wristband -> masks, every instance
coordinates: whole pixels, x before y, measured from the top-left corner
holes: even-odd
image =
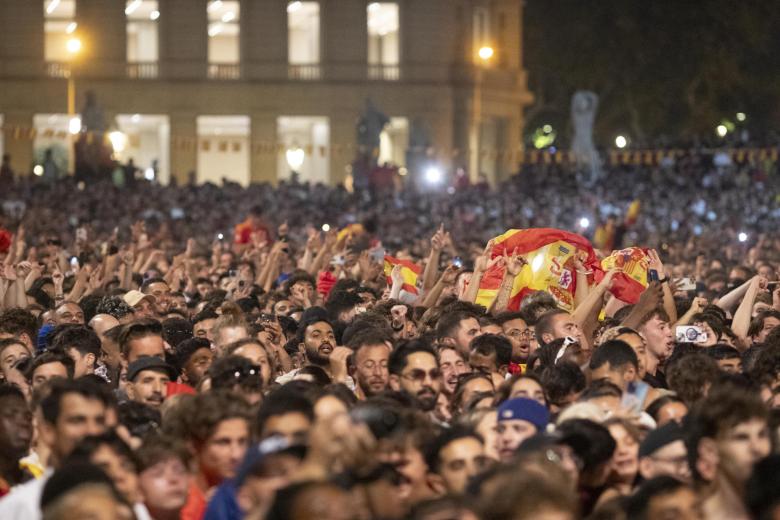
[[[665,278],[660,278],[659,277],[658,282],[662,284],[664,283],[668,283],[669,281],[669,277],[663,277]]]

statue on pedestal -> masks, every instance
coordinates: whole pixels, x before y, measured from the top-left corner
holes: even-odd
[[[601,162],[593,141],[593,129],[599,100],[597,94],[589,91],[576,91],[572,98],[571,107],[571,114],[574,133],[571,150],[574,154],[577,164],[586,184],[593,183],[601,177]]]

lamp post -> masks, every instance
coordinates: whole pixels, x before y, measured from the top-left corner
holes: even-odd
[[[67,102],[68,124],[68,167],[69,173],[75,173],[75,155],[73,135],[79,132],[81,127],[80,122],[77,123],[75,116],[76,112],[76,102],[75,77],[73,65],[75,58],[81,50],[82,45],[80,39],[74,36],[67,41],[66,45],[66,49],[70,58],[70,65],[67,76]]]
[[[477,55],[480,61],[475,68],[475,78],[473,105],[473,120],[469,139],[471,152],[469,168],[471,181],[476,181],[479,175],[480,163],[481,128],[482,116],[482,92],[483,70],[489,63],[494,54],[494,49],[487,44],[479,49]]]

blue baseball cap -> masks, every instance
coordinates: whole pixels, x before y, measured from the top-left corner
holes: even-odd
[[[497,419],[499,422],[513,420],[524,420],[534,425],[539,432],[543,432],[549,423],[550,415],[546,407],[534,400],[526,398],[515,398],[506,401],[499,406]]]

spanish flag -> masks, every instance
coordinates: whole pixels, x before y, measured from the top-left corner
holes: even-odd
[[[407,292],[413,294],[418,294],[417,281],[419,276],[422,272],[422,268],[418,265],[408,260],[401,260],[385,254],[384,261],[384,273],[387,278],[388,285],[392,285],[391,273],[395,265],[402,265],[401,271],[404,281],[402,289]]]
[[[338,233],[337,238],[338,242],[348,238],[352,238],[357,235],[365,233],[365,230],[363,225],[359,223],[354,223],[342,228]]]
[[[632,247],[613,252],[601,261],[602,272],[596,272],[596,281],[600,281],[606,271],[617,269],[623,271],[615,274],[610,292],[620,300],[632,304],[636,303],[648,284],[648,258],[646,249]]]
[[[576,285],[575,255],[580,259],[587,270],[594,271],[600,267],[592,246],[588,240],[580,235],[553,228],[536,228],[521,230],[513,229],[494,239],[491,257],[515,252],[526,260],[526,264],[514,281],[509,304],[509,310],[517,310],[525,296],[536,291],[544,290],[550,293],[562,308],[573,311]],[[490,268],[482,278],[476,303],[489,307],[497,294],[506,269],[498,264]]]

